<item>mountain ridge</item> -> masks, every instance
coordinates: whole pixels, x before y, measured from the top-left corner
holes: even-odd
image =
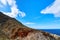
[[[10,17],[6,15],[1,12],[0,13],[0,36],[1,34],[0,38],[2,35],[2,38],[6,38],[9,40],[59,40],[60,38],[60,37],[54,34],[51,34],[43,31],[30,28],[24,25],[20,22],[15,19]],[[5,39],[5,40],[6,40],[7,39]]]

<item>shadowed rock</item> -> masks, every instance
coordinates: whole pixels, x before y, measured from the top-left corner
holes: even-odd
[[[60,36],[53,34],[48,33],[40,30],[36,30],[31,28],[28,28],[28,27],[24,25],[20,22],[15,19],[3,14],[3,13],[0,12],[0,38],[4,38],[2,40],[4,39],[4,40],[8,40],[7,39],[10,40],[60,40]],[[5,39],[5,38],[6,38],[6,39]]]

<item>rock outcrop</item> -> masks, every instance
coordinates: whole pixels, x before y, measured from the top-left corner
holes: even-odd
[[[22,22],[19,22],[15,19],[3,14],[3,13],[0,12],[0,40],[60,40],[60,36],[53,34],[48,33],[43,31],[30,28],[29,28],[21,23]]]

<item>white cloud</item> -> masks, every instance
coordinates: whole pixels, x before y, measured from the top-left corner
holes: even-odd
[[[25,24],[27,25],[36,24],[32,22],[27,22]]]
[[[0,1],[3,5],[7,5],[7,3],[8,3],[11,9],[11,12],[6,12],[2,11],[3,13],[13,18],[17,17],[18,14],[22,17],[26,16],[26,14],[18,9],[17,6],[16,1],[14,0],[0,0]]]
[[[51,14],[49,13],[54,14],[55,17],[60,17],[60,0],[56,0],[51,4],[53,5],[50,5],[41,11],[41,13],[46,14]]]
[[[26,14],[25,13],[20,11],[19,13],[21,14],[18,16],[24,17]]]
[[[0,2],[4,4],[5,6],[7,4],[7,0],[0,0]]]

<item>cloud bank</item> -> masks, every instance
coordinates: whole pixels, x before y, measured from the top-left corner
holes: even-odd
[[[56,0],[52,3],[53,4],[46,7],[46,8],[41,11],[42,14],[54,14],[55,17],[60,17],[60,0]]]
[[[3,7],[8,4],[10,6],[11,10],[11,12],[6,12],[2,11],[3,13],[13,18],[17,17],[17,15],[21,16],[22,17],[26,16],[26,14],[18,9],[17,6],[16,1],[14,0],[0,0],[0,4],[2,3],[4,5],[0,5],[1,8],[2,7]]]
[[[36,23],[31,22],[27,22],[24,24],[31,25]]]

